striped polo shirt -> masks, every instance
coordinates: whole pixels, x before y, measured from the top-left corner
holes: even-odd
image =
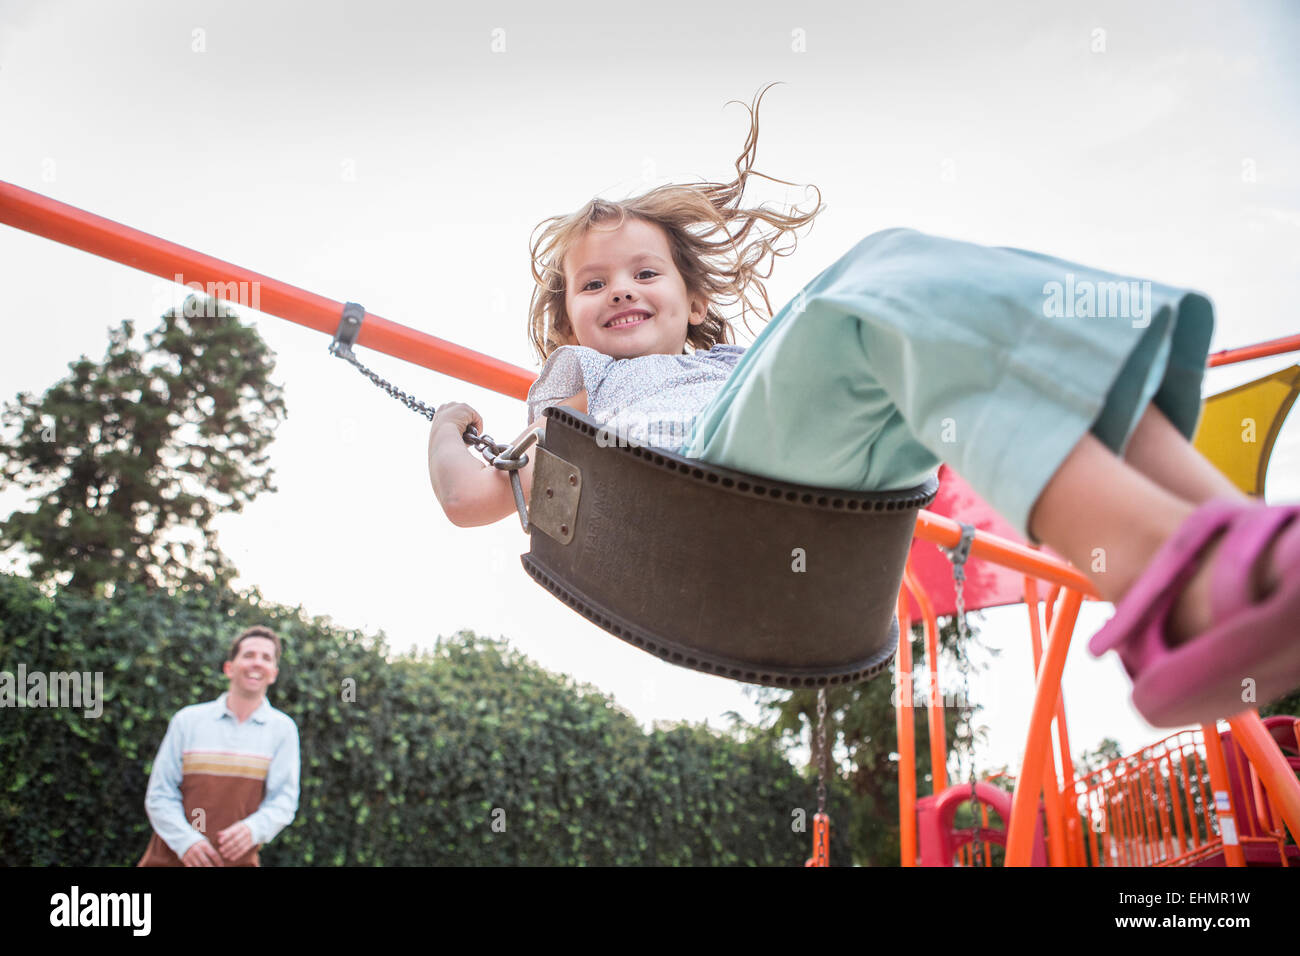
[[[298,805],[300,764],[298,730],[293,720],[264,699],[259,707],[242,723],[228,707],[226,693],[216,700],[183,708],[173,716],[154,762],[144,805],[154,832],[139,866],[175,866],[193,845],[205,837],[216,848],[218,833],[239,821],[249,825],[255,846],[243,857],[226,865],[258,865],[258,849],[292,821]]]

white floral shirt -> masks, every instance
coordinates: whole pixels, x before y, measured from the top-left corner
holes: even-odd
[[[718,343],[711,350],[679,355],[655,354],[620,360],[583,346],[563,345],[550,355],[526,397],[529,424],[547,407],[558,404],[586,388],[589,416],[606,427],[610,438],[680,452],[689,438],[696,419],[721,388],[746,350],[745,346]]]

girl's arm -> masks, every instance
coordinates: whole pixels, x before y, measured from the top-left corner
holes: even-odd
[[[517,512],[509,474],[486,463],[466,446],[457,426],[447,425],[431,433],[429,447],[429,470],[435,493],[447,516],[458,527],[475,527],[491,524]],[[530,500],[535,454],[529,454],[529,460],[519,471],[525,501]],[[587,413],[587,394],[585,389],[561,403]],[[538,417],[514,441],[534,428],[545,429],[545,419]]]

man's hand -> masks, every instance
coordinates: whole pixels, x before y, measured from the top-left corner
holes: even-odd
[[[182,858],[183,865],[188,867],[205,866],[225,866],[220,856],[207,839],[202,839],[191,847]]]
[[[231,861],[241,858],[254,847],[251,829],[243,822],[234,824],[217,834],[218,846],[223,857]]]

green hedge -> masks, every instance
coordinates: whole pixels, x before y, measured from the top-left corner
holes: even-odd
[[[810,830],[816,790],[769,743],[742,740],[695,725],[646,732],[608,697],[538,667],[503,644],[462,631],[430,652],[393,654],[383,639],[337,629],[328,620],[224,590],[152,592],[122,586],[104,600],[41,592],[23,577],[0,575],[0,670],[103,672],[104,705],[98,720],[69,708],[0,709],[0,865],[134,865],[151,836],[143,805],[148,773],[170,718],[180,707],[217,697],[229,684],[219,669],[230,641],[246,625],[268,623],[284,640],[284,655],[271,702],[296,720],[301,737],[302,787],[298,816],[262,853],[265,865],[801,865],[810,854],[811,834],[794,830],[795,810],[803,809]],[[846,863],[848,846],[837,829],[830,848],[833,862]],[[829,797],[844,819],[844,792],[837,787]],[[343,700],[346,679],[355,681],[355,703]]]

